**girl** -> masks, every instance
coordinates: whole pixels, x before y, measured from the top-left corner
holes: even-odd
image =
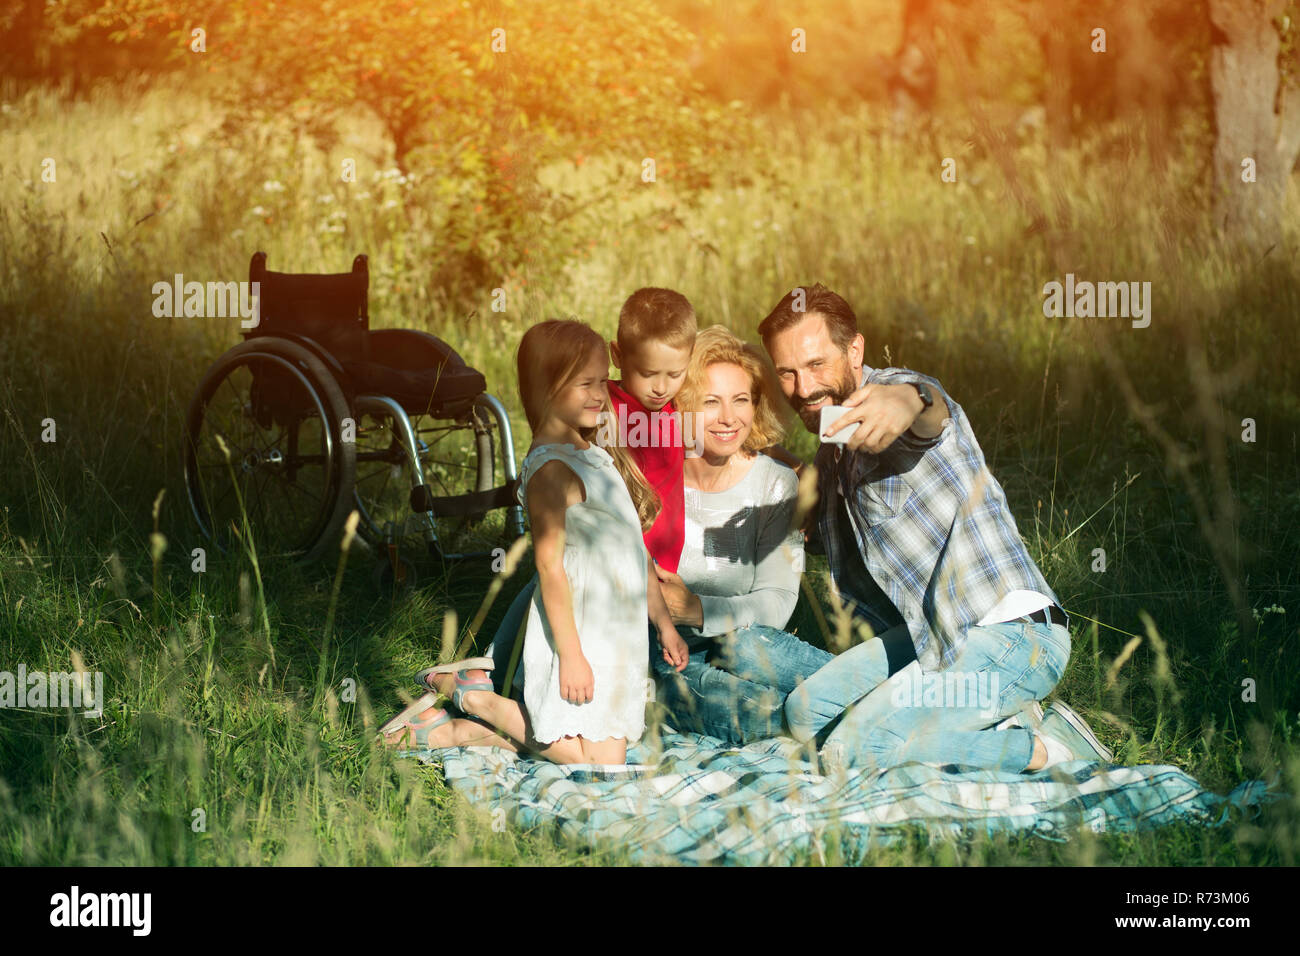
[[[687,663],[687,649],[676,631],[645,550],[641,532],[654,518],[659,506],[651,488],[622,447],[607,452],[592,443],[602,412],[610,412],[606,387],[609,354],[602,338],[584,323],[549,319],[526,331],[517,356],[521,397],[534,440],[520,472],[520,498],[529,512],[539,583],[530,607],[523,654],[525,707],[493,692],[481,658],[423,672],[421,682],[451,696],[455,707],[497,728],[501,736],[489,735],[471,721],[454,721],[429,708],[424,724],[402,724],[431,747],[489,743],[516,749],[522,746],[558,763],[623,764],[627,745],[643,733],[648,671],[646,613],[656,627],[665,660],[680,671]]]

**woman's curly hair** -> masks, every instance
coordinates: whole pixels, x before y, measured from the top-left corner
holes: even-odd
[[[779,386],[768,360],[757,347],[747,344],[723,325],[715,325],[701,331],[697,336],[684,382],[674,404],[680,411],[698,413],[707,390],[707,369],[714,364],[733,364],[743,368],[750,377],[754,416],[750,433],[742,448],[747,452],[754,453],[781,442],[786,433],[781,411],[784,407]]]

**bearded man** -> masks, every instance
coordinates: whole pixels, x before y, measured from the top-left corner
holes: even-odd
[[[850,305],[820,284],[787,293],[758,327],[787,399],[810,432],[819,433],[822,408],[832,405],[850,406],[822,440],[856,426],[845,444],[824,442],[816,457],[819,496],[816,526],[838,596],[875,636],[831,660],[786,699],[786,719],[794,737],[825,742],[821,752],[827,764],[881,768],[910,760],[1026,773],[1074,760],[1112,760],[1083,719],[1058,700],[1044,712],[1039,704],[1063,676],[1072,648],[1067,616],[1025,547],[999,482],[992,476],[962,408],[929,376],[901,368],[872,369],[864,364],[865,341]]]

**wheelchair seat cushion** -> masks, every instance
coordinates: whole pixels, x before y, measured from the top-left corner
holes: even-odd
[[[365,362],[345,360],[342,364],[356,392],[388,396],[399,402],[408,413],[452,417],[466,411],[486,388],[485,376],[466,364],[456,351],[433,335],[415,330],[384,329],[369,331],[370,360]]]

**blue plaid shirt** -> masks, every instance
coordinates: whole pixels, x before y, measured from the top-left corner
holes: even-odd
[[[856,540],[861,561],[907,624],[922,669],[939,671],[952,663],[965,640],[966,633],[1004,596],[1017,589],[1033,590],[1059,603],[1028,553],[1000,485],[990,473],[962,408],[947,397],[937,380],[907,369],[863,369],[863,384],[929,384],[936,402],[946,400],[950,414],[938,436],[925,440],[907,431],[879,456],[824,442],[816,457],[820,496],[819,529],[834,581],[843,596],[870,606],[871,596],[852,593],[853,571],[859,555],[845,553],[844,540]],[[850,522],[852,535],[837,535],[837,522]]]

